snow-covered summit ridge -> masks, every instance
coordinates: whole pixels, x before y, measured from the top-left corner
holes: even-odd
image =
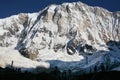
[[[78,63],[83,59],[84,59],[84,55],[93,54],[97,54],[97,52],[102,51],[109,51],[108,45],[105,44],[109,42],[110,41],[120,41],[120,12],[109,12],[108,10],[98,7],[92,7],[80,2],[74,2],[72,3],[64,3],[60,5],[51,5],[47,7],[41,11],[34,13],[22,13],[4,19],[0,19],[0,45],[1,49],[5,48],[13,50],[17,50],[23,55],[28,58],[36,60],[40,60],[44,61],[55,60],[68,61],[66,62],[73,61],[77,61],[79,62],[74,64],[78,65],[82,62]],[[69,67],[75,67],[73,62]],[[55,64],[60,67],[62,66],[63,68],[63,65],[57,64],[59,65]],[[97,61],[101,60],[101,58],[98,60],[94,57],[96,59],[92,59]],[[4,54],[0,54],[1,56]]]
[[[19,44],[20,46],[18,46],[20,49],[21,44],[25,46],[23,47],[30,47],[32,41],[36,43],[38,44],[33,45],[37,47],[38,46],[40,47],[40,40],[39,42],[34,40],[38,39],[34,36],[38,33],[38,37],[43,39],[43,38],[47,41],[41,41],[41,42],[45,42],[46,47],[49,47],[50,45],[50,49],[53,49],[58,43],[63,45],[60,46],[63,46],[70,42],[72,44],[74,44],[75,40],[77,42],[75,47],[79,46],[79,45],[81,41],[85,41],[86,43],[84,44],[95,45],[106,44],[106,42],[108,42],[111,40],[119,41],[120,37],[119,36],[120,29],[119,28],[119,13],[115,13],[109,12],[106,10],[102,8],[96,7],[91,7],[84,4],[80,2],[76,2],[78,3],[64,3],[61,5],[52,5],[48,7],[44,10],[40,12],[39,13],[35,20],[33,24],[29,25],[29,24],[26,25],[27,31],[25,31],[26,35],[24,39],[20,40],[23,41],[23,42]],[[42,33],[46,34],[39,37],[39,34],[44,34]],[[62,38],[62,40],[66,40],[61,42],[59,38]],[[57,40],[59,42],[54,42]],[[28,19],[28,21],[27,24],[29,21]],[[28,18],[29,20],[29,17]]]

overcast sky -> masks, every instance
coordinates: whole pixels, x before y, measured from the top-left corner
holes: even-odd
[[[51,4],[60,4],[64,2],[75,2],[80,1],[92,6],[98,6],[108,9],[110,11],[120,11],[120,0],[0,0],[0,18],[2,18],[6,17],[20,13],[36,12],[40,11],[41,10],[47,6]]]

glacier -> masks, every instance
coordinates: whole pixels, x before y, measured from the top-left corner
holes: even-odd
[[[95,67],[97,67],[97,72],[102,71],[101,66],[101,65],[105,67],[103,68],[108,68],[108,70],[119,70],[120,65],[120,57],[119,59],[120,51],[120,13],[119,11],[115,12],[111,12],[105,9],[100,7],[96,7],[88,6],[88,5],[81,2],[75,2],[71,3],[64,3],[60,5],[51,5],[42,10],[38,12],[32,13],[23,13],[2,19],[0,19],[0,67],[5,67],[12,64],[10,63],[14,60],[13,66],[15,67],[22,68],[24,72],[25,70],[29,70],[32,72],[36,72],[36,67],[41,67],[46,69],[53,68],[57,66],[61,71],[66,70],[71,70],[74,72],[82,72],[86,73],[95,72]],[[38,70],[41,71],[43,70]]]

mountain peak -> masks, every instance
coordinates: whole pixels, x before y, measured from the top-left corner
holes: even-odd
[[[80,2],[74,2],[72,3],[64,3],[60,5],[51,5],[47,7],[41,11],[37,13],[21,13],[12,17],[0,20],[0,49],[6,48],[10,50],[16,50],[25,57],[29,58],[33,60],[37,60],[41,59],[44,61],[54,60],[58,59],[64,61],[79,61],[76,63],[82,63],[80,60],[84,59],[85,62],[86,58],[83,56],[86,55],[92,59],[94,56],[94,60],[96,59],[94,55],[92,54],[99,54],[99,59],[102,59],[100,58],[106,51],[110,51],[109,50],[107,43],[110,41],[120,41],[120,14],[119,12],[113,13],[106,10],[102,8],[96,7],[92,7]],[[62,69],[66,69],[67,67],[57,64],[54,66],[62,67]],[[99,51],[103,51],[104,52],[100,54],[99,53]],[[72,65],[71,65],[74,69],[76,67]],[[85,65],[81,67],[86,67]],[[92,55],[92,58],[89,56]],[[89,66],[91,65],[90,63]]]

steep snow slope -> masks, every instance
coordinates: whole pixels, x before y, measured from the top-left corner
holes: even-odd
[[[119,42],[120,40],[120,12],[110,12],[102,8],[98,7],[92,7],[87,5],[80,2],[74,2],[72,3],[64,3],[60,5],[51,5],[47,7],[41,11],[37,13],[27,13],[29,14],[22,13],[4,19],[0,19],[0,42],[1,50],[3,49],[4,54],[0,52],[0,56],[7,55],[5,54],[6,50],[6,49],[10,47],[9,52],[9,53],[15,50],[17,50],[24,56],[33,60],[36,60],[36,65],[31,66],[37,66],[38,63],[39,65],[39,61],[48,62],[51,66],[52,67],[58,66],[61,70],[68,69],[74,70],[77,71],[81,69],[91,69],[87,67],[95,66],[97,64],[101,65],[102,62],[105,66],[109,63],[113,65],[111,61],[113,61],[112,60],[117,62],[116,64],[120,63],[119,62],[119,57],[117,56],[113,57],[114,53],[118,53],[118,54],[115,55],[119,55],[119,51],[120,51],[119,45],[111,46],[115,49],[111,49],[111,47],[107,44],[111,41]],[[104,64],[106,58],[107,57],[101,58],[106,54],[112,54],[108,60]],[[24,68],[27,64],[25,65],[20,66]],[[24,62],[25,61],[21,59],[23,57],[19,58]],[[19,65],[21,63],[18,63],[18,67]]]

